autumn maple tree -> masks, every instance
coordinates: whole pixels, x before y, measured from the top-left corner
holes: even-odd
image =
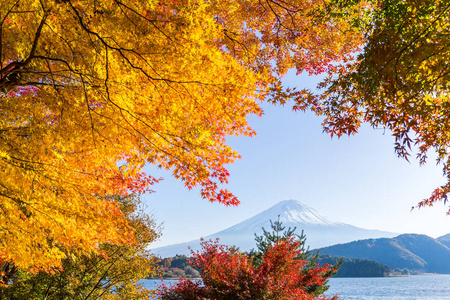
[[[343,64],[335,65],[336,70],[320,85],[323,93],[316,95],[306,92],[296,99],[295,109],[312,109],[320,115],[325,116],[324,129],[332,135],[355,134],[364,121],[376,128],[384,128],[392,132],[395,139],[395,151],[399,156],[408,159],[415,151],[420,164],[426,163],[428,151],[437,153],[437,163],[442,164],[447,183],[435,189],[430,197],[420,202],[418,206],[429,206],[440,200],[447,202],[450,189],[450,113],[450,64],[450,3],[446,1],[435,1],[395,0],[379,1],[368,1],[368,7],[361,16],[350,21],[355,26],[361,29],[367,41],[356,59]],[[349,2],[341,2],[350,9]]]
[[[68,254],[99,253],[102,243],[123,245],[135,243],[135,236],[117,202],[109,200],[107,196],[146,192],[159,179],[143,172],[144,165],[149,164],[169,171],[190,189],[199,185],[201,196],[210,201],[218,201],[227,205],[235,205],[239,202],[234,195],[220,187],[229,177],[225,165],[240,157],[225,143],[228,135],[254,135],[245,118],[250,114],[262,114],[257,102],[266,100],[283,101],[295,92],[281,87],[280,78],[289,68],[296,68],[298,72],[319,73],[330,69],[336,61],[347,60],[363,41],[362,31],[345,21],[359,12],[357,8],[343,9],[329,1],[218,1],[210,2],[190,0],[153,1],[141,0],[4,0],[0,6],[0,167],[2,174],[0,181],[0,260],[23,269],[48,270],[61,265],[61,260]]]
[[[35,274],[21,270],[15,270],[15,272],[3,272],[0,283],[0,299],[83,299],[87,300],[102,299],[121,299],[148,300],[152,292],[139,284],[139,280],[156,275],[156,264],[157,258],[152,255],[147,247],[160,236],[160,231],[151,216],[145,213],[140,199],[135,195],[130,195],[125,197],[121,196],[110,197],[119,204],[135,234],[136,242],[130,245],[117,246],[105,243],[99,246],[103,254],[91,255],[78,255],[70,254],[62,260],[62,269],[54,268],[49,272],[41,271]],[[11,265],[0,265],[2,270],[11,269]]]
[[[289,229],[285,231],[280,222],[274,222],[272,226],[273,232],[264,231],[264,235],[256,238],[258,249],[249,253],[242,253],[237,248],[220,245],[218,240],[214,241],[202,241],[202,250],[197,252],[192,251],[191,264],[200,270],[202,281],[192,281],[181,278],[177,284],[170,286],[163,285],[158,289],[159,296],[162,300],[181,299],[209,299],[213,300],[250,299],[327,299],[322,293],[327,289],[326,282],[331,275],[335,274],[340,265],[334,266],[327,265],[320,267],[315,261],[316,256],[311,256],[305,248],[305,237],[294,233],[295,229]]]

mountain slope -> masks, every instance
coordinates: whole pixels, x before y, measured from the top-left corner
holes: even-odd
[[[443,236],[437,238],[438,241],[450,248],[450,234],[447,234]]]
[[[373,230],[369,230],[338,222],[322,215],[313,209],[295,200],[282,201],[270,208],[248,219],[229,228],[203,238],[207,240],[219,238],[222,244],[238,246],[242,251],[247,251],[255,247],[254,234],[260,235],[263,227],[268,230],[270,229],[270,220],[275,221],[279,218],[285,227],[296,227],[299,234],[303,230],[307,238],[306,243],[312,248],[316,248],[360,239],[396,236],[398,234]],[[199,240],[195,240],[187,242],[153,249],[153,252],[162,257],[174,256],[178,254],[190,255],[189,246],[195,251],[200,250]]]
[[[371,239],[356,241],[350,243],[331,246],[319,249],[321,254],[341,256],[352,258],[362,258],[374,260],[387,265],[392,268],[408,269],[417,271],[433,273],[450,273],[450,249],[439,241],[425,235],[413,234],[404,234],[394,238]]]

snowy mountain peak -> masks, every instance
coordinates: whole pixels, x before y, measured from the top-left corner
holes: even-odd
[[[368,238],[391,237],[398,235],[393,233],[365,229],[356,227],[348,224],[337,222],[318,213],[317,211],[298,201],[292,200],[288,200],[280,202],[268,209],[250,218],[224,230],[205,237],[205,240],[220,238],[220,242],[224,244],[238,246],[242,251],[247,251],[255,247],[254,234],[262,235],[262,228],[271,231],[269,220],[277,221],[278,217],[285,227],[297,228],[297,233],[304,231],[307,238],[306,244],[311,247],[311,249]],[[190,255],[189,247],[195,251],[200,250],[200,240],[188,242],[154,249],[156,253],[162,257],[174,256],[176,254],[181,254]]]
[[[306,212],[311,211],[315,211],[314,209],[306,205],[299,201],[290,199],[292,200],[287,200],[281,201],[270,208],[268,209],[274,211],[278,210],[281,212],[291,211]]]
[[[269,214],[276,217],[271,218],[272,220],[276,220],[278,215],[280,216],[280,221],[284,223],[299,223],[311,225],[320,225],[329,226],[339,224],[339,223],[318,213],[317,211],[310,207],[304,204],[299,201],[293,200],[286,200],[280,202],[262,213],[263,214]]]

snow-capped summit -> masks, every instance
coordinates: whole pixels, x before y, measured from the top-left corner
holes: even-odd
[[[296,200],[286,200],[280,202],[268,209],[254,216],[225,230],[219,232],[215,234],[221,238],[221,240],[227,236],[238,236],[245,235],[251,232],[251,238],[253,238],[255,233],[261,233],[263,226],[266,230],[270,230],[270,221],[275,221],[279,219],[285,227],[295,227],[301,231],[304,228],[312,226],[329,226],[344,225],[322,215],[312,208]]]
[[[315,225],[332,226],[340,223],[333,220],[322,215],[312,208],[296,200],[286,200],[278,203],[268,210],[265,211],[254,217],[264,218],[265,213],[270,219],[274,220],[273,216],[280,216],[280,220],[284,223],[299,223],[311,225]]]
[[[252,217],[229,228],[203,238],[206,240],[219,238],[221,244],[234,245],[245,251],[255,248],[255,234],[262,235],[262,227],[270,232],[270,221],[275,221],[279,219],[286,228],[295,228],[299,234],[303,231],[307,238],[306,243],[312,249],[369,238],[393,237],[398,234],[373,230],[364,229],[335,221],[327,217],[322,215],[312,208],[296,200],[286,200],[278,203],[272,207]],[[162,257],[174,256],[178,254],[190,255],[189,246],[195,251],[200,249],[199,239],[189,242],[162,247],[154,249],[153,252]]]

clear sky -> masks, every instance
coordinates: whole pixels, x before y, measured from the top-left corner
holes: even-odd
[[[301,201],[324,215],[341,222],[368,229],[376,229],[400,233],[422,233],[434,237],[450,233],[450,216],[445,215],[448,207],[441,203],[436,204],[434,208],[410,209],[420,201],[430,195],[434,188],[445,182],[441,167],[436,165],[432,154],[427,165],[420,167],[413,154],[410,163],[397,157],[394,151],[393,138],[390,132],[365,126],[355,136],[330,139],[328,134],[322,133],[321,118],[311,113],[293,112],[290,105],[283,107],[263,104],[264,117],[251,116],[248,121],[257,132],[257,136],[252,138],[230,138],[229,142],[243,157],[234,164],[228,166],[231,176],[227,188],[237,196],[242,203],[237,207],[228,207],[201,199],[198,190],[187,191],[181,182],[176,181],[167,174],[148,166],[147,172],[155,176],[163,176],[164,180],[153,187],[154,193],[142,196],[149,212],[154,215],[158,223],[163,223],[163,235],[159,241],[152,244],[152,248],[191,240],[223,230],[260,212],[283,200],[293,199]],[[291,86],[315,88],[318,78],[291,75],[286,77],[285,83]]]

